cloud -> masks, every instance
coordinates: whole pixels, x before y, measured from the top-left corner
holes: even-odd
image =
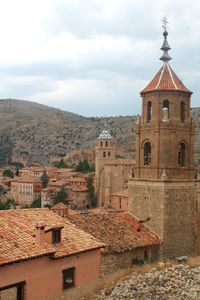
[[[200,4],[195,0],[191,6],[186,0],[178,0],[174,2],[170,0],[159,1],[113,0],[23,0],[0,0],[1,7],[0,14],[0,34],[1,38],[0,57],[0,97],[24,99],[28,99],[85,115],[105,115],[134,114],[140,112],[140,97],[139,93],[152,78],[162,65],[158,60],[161,55],[160,47],[162,43],[162,30],[160,20],[165,13],[169,19],[169,43],[172,48],[170,54],[173,58],[171,65],[175,71],[188,87],[194,91],[192,104],[198,106],[199,83],[199,48],[200,44],[197,30],[200,26],[200,20],[198,15]]]

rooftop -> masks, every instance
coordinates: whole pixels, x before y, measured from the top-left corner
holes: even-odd
[[[102,242],[100,242],[92,236],[78,228],[68,221],[46,208],[42,209],[24,209],[0,211],[0,265],[2,265],[46,255],[50,255],[55,258],[59,258],[79,253],[90,250],[99,248],[104,246]],[[44,242],[41,244],[37,243],[35,235],[35,229],[37,224],[42,222],[45,226],[45,231],[58,225],[59,227],[64,226],[62,230],[62,239],[61,243],[55,245]]]
[[[113,138],[110,134],[108,130],[103,130],[99,136],[98,139],[103,140],[113,139]]]
[[[69,220],[75,224],[80,228],[91,234],[95,237],[99,239],[106,244],[105,250],[109,252],[121,252],[134,249],[140,247],[154,245],[159,245],[161,242],[159,238],[146,227],[144,225],[140,224],[138,220],[133,217],[129,214],[124,212],[117,212],[115,211],[111,212],[101,211],[103,212],[79,214],[81,215],[68,216]]]

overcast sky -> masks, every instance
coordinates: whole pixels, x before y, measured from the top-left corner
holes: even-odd
[[[169,20],[168,41],[171,47],[170,55],[173,59],[170,63],[174,70],[188,88],[193,91],[192,106],[200,106],[200,53],[200,1],[173,0],[55,0],[0,0],[0,98],[9,98],[30,100],[87,116],[131,115],[139,113],[141,104],[140,92],[152,78],[162,65],[159,59],[162,53],[160,48],[163,41],[161,20],[165,14]]]

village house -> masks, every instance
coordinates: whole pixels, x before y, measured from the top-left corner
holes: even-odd
[[[47,209],[22,209],[16,210],[0,211],[0,300],[40,300],[48,296],[59,294],[64,290],[90,282],[100,276],[100,249],[105,245],[89,234],[79,229],[73,224]]]
[[[25,178],[34,177],[38,179],[40,179],[42,175],[43,175],[45,171],[50,179],[51,178],[54,177],[58,169],[59,168],[47,166],[31,166],[29,167],[23,168],[19,170],[19,176]]]
[[[41,196],[42,184],[42,182],[38,179],[34,177],[27,177],[29,178],[24,177],[20,178],[21,177],[15,177],[11,182],[10,194],[12,199],[19,205],[29,205],[36,199]]]
[[[91,212],[83,213],[72,215],[68,215],[67,219],[81,229],[89,233],[103,242],[106,246],[102,252],[101,263],[102,274],[109,274],[121,269],[130,267],[135,263],[141,263],[145,261],[150,262],[158,259],[161,240],[141,222],[127,213],[121,211],[101,209],[96,209]]]

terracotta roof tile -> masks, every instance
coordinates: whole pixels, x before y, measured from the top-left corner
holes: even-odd
[[[99,248],[105,245],[89,234],[77,228],[75,225],[64,219],[48,209],[20,209],[18,210],[14,210],[0,211],[0,265],[28,259],[45,255],[53,255],[54,258],[58,258],[82,252],[93,249]],[[55,245],[44,242],[40,244],[36,242],[35,231],[36,224],[43,222],[46,230],[56,226],[65,226],[62,230],[62,239],[61,243]]]
[[[134,249],[135,248],[152,245],[157,245],[161,244],[160,239],[146,227],[140,224],[138,220],[133,217],[129,214],[124,212],[106,212],[102,213],[90,213],[68,216],[69,220],[82,229],[86,231],[106,244],[106,250],[110,252],[121,252]]]
[[[146,87],[146,88],[141,91],[141,94],[157,90],[172,90],[181,91],[185,92],[192,93],[182,82],[175,73],[168,63],[164,63],[160,70],[159,71],[152,80]]]

